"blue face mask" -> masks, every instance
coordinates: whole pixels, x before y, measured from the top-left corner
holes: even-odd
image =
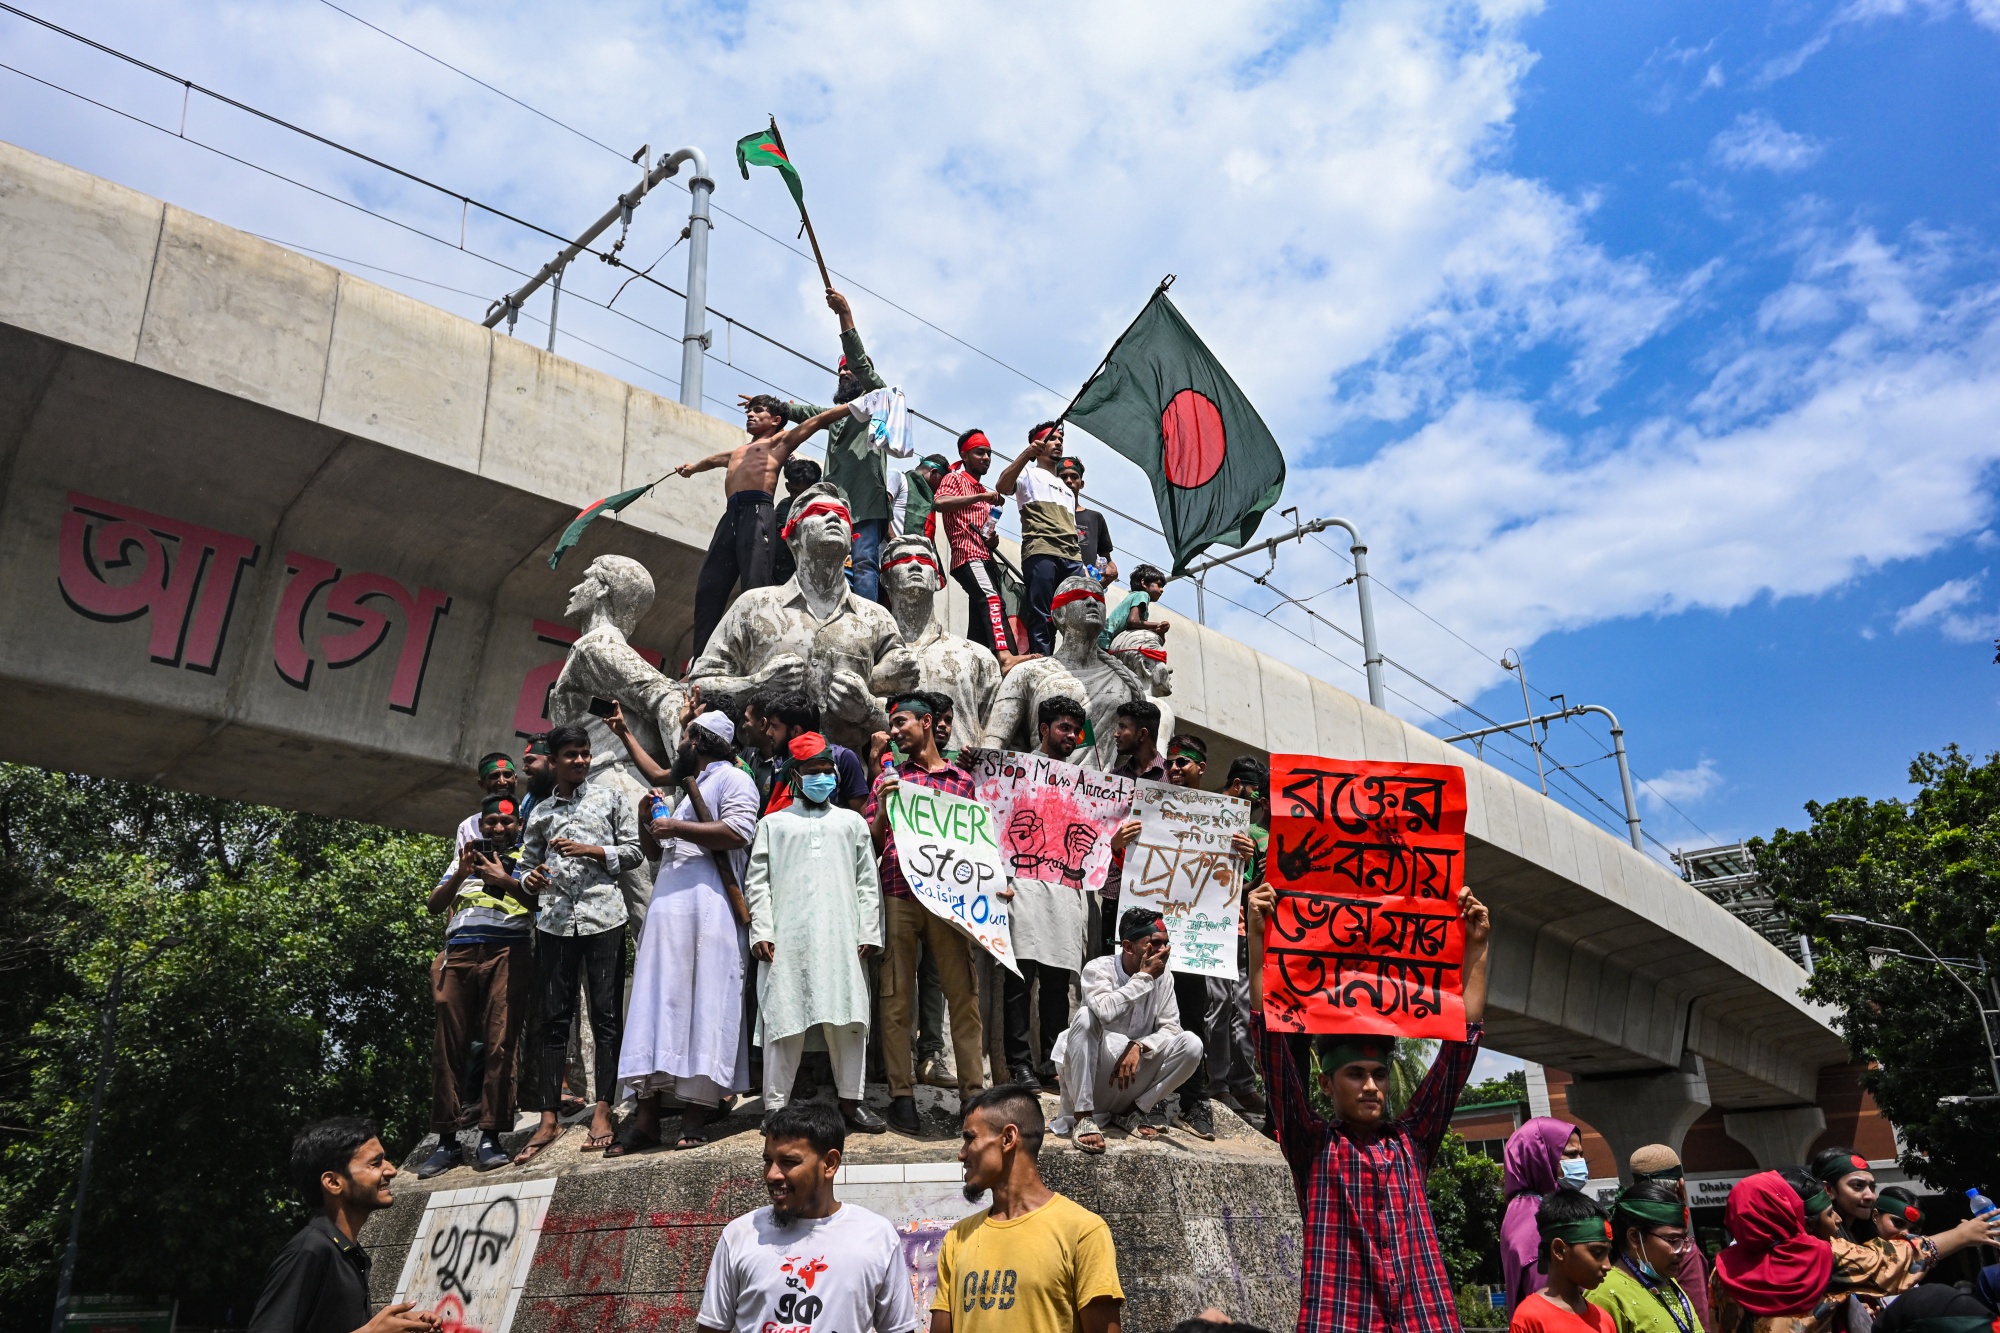
[[[1590,1178],[1586,1160],[1581,1158],[1565,1158],[1560,1161],[1561,1178],[1566,1182],[1580,1186]]]
[[[808,802],[815,804],[826,804],[834,794],[838,781],[838,774],[828,773],[800,775],[800,791]]]

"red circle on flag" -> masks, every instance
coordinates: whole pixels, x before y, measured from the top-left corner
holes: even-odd
[[[1197,488],[1211,480],[1221,468],[1226,452],[1226,432],[1222,417],[1217,407],[1207,396],[1193,389],[1184,389],[1174,396],[1161,415],[1165,470],[1170,483],[1185,489]]]

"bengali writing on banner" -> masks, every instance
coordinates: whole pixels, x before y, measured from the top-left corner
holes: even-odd
[[[1169,967],[1176,972],[1235,979],[1243,868],[1232,844],[1232,834],[1250,829],[1250,803],[1222,794],[1141,779],[1131,811],[1142,823],[1138,841],[1128,850],[1121,885],[1121,906],[1144,906],[1163,913],[1172,947]]]
[[[1463,769],[1454,766],[1341,760],[1301,755],[1271,756],[1271,826],[1267,876],[1279,899],[1264,936],[1265,1018],[1276,1029],[1320,1033],[1376,1033],[1464,1040],[1462,974],[1465,940],[1456,900],[1464,882],[1466,798]]]
[[[996,895],[1007,886],[992,812],[981,801],[963,798],[912,782],[903,782],[883,797],[903,874],[915,896],[928,910],[961,928],[1002,965],[1020,975],[1013,953],[1007,902]]]
[[[1004,872],[1018,878],[1033,879],[1094,893],[1102,890],[1111,860],[1111,836],[1131,810],[1135,787],[1133,779],[1081,767],[1038,754],[967,749],[956,759],[972,778],[979,799],[993,811]]]

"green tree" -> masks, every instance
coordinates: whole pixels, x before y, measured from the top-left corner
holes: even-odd
[[[1978,765],[1953,746],[1942,754],[1922,753],[1909,768],[1916,794],[1907,801],[1852,798],[1806,805],[1812,826],[1751,842],[1760,879],[1797,930],[1810,938],[1816,970],[1804,994],[1838,1009],[1836,1023],[1857,1057],[1872,1062],[1861,1081],[1902,1135],[1904,1170],[1947,1192],[1994,1181],[1994,1144],[2000,1141],[2000,1105],[1939,1106],[1940,1097],[1991,1090],[1991,1076],[1972,998],[1933,963],[1884,956],[1882,948],[1921,953],[1903,935],[1825,919],[1831,914],[1851,914],[1910,929],[1946,958],[2000,960],[2000,754]]]
[[[107,1095],[82,1236],[77,1289],[175,1295],[190,1322],[246,1322],[270,1257],[304,1218],[284,1182],[289,1139],[300,1125],[332,1113],[376,1118],[393,1152],[407,1149],[427,1122],[429,998],[427,968],[439,931],[423,900],[448,852],[443,840],[108,781],[0,765],[0,1327],[34,1327],[49,1316],[101,1042],[101,1001],[120,957],[127,961],[114,1076]],[[145,968],[133,968],[154,943],[176,940]]]
[[[1456,1131],[1448,1131],[1426,1182],[1426,1193],[1445,1265],[1454,1291],[1474,1282],[1497,1282],[1501,1278],[1498,1243],[1503,1210],[1500,1163],[1468,1150],[1465,1140]]]
[[[1472,1105],[1490,1105],[1509,1101],[1523,1103],[1527,1101],[1525,1070],[1516,1069],[1497,1077],[1468,1084],[1461,1093],[1458,1103],[1461,1107]]]

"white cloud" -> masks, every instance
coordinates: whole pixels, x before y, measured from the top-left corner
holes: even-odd
[[[1734,123],[1716,136],[1711,145],[1711,153],[1726,166],[1737,170],[1762,169],[1781,174],[1799,171],[1812,164],[1823,152],[1824,144],[1805,135],[1787,131],[1765,112],[1755,110],[1739,115]]]
[[[1641,806],[1653,812],[1665,809],[1668,802],[1681,807],[1700,801],[1721,786],[1724,778],[1712,760],[1704,756],[1694,768],[1668,769],[1646,780],[1636,788]]]
[[[1957,642],[1973,642],[2000,636],[2000,611],[1979,612],[1974,605],[1983,594],[1983,571],[1978,575],[1949,580],[1928,592],[1916,602],[1901,609],[1895,618],[1894,627],[1897,632],[1934,625],[1946,639]]]
[[[1941,21],[1962,12],[1973,24],[2000,33],[2000,0],[1851,0],[1834,13],[1812,37],[1790,52],[1766,62],[1751,85],[1761,89],[1794,74],[1829,44],[1839,29],[1886,20],[1918,17],[1931,22]]]

